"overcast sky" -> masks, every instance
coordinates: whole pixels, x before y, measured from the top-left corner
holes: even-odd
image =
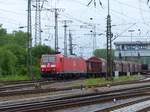
[[[47,0],[49,1],[44,3],[44,8],[53,8],[55,7],[64,9],[66,9],[60,12],[59,13],[59,44],[60,50],[63,50],[63,23],[62,21],[66,19],[68,20],[72,20],[72,23],[69,23],[69,27],[67,28],[72,31],[74,44],[78,44],[79,45],[75,47],[75,51],[79,54],[84,54],[82,55],[87,56],[91,55],[92,51],[92,39],[91,35],[89,35],[91,29],[87,28],[80,28],[80,25],[88,25],[84,23],[89,23],[96,24],[96,30],[97,34],[101,33],[105,34],[106,28],[107,6],[107,0],[101,0],[101,1],[103,5],[102,8],[99,4],[99,0],[96,0],[97,5],[95,9],[93,1],[90,6],[86,6],[90,0]],[[147,4],[147,0],[110,0],[112,25],[112,31],[114,35],[120,34],[122,35],[115,40],[116,41],[131,41],[131,33],[127,31],[130,30],[135,30],[133,33],[133,41],[148,40],[150,40],[148,36],[150,35],[150,9],[148,5]],[[14,30],[19,30],[18,26],[26,26],[27,20],[26,21],[27,15],[27,0],[0,0],[0,23],[3,24],[3,27],[8,29],[8,32],[12,32]],[[44,32],[42,33],[42,37],[43,43],[44,43],[52,47],[54,46],[54,30],[52,26],[54,25],[54,13],[49,11],[43,10],[42,13],[42,29]],[[105,35],[101,35],[103,36],[97,36],[97,47],[100,48],[105,48],[106,46],[106,39]],[[34,41],[34,20],[35,16],[34,15],[35,11],[32,11],[33,38]],[[49,39],[49,41],[44,41],[45,39]],[[21,30],[26,31],[26,28]],[[94,18],[91,21],[90,18]],[[128,36],[126,37],[120,37],[122,36]],[[34,2],[31,4],[35,4]],[[34,10],[34,8],[31,9]]]

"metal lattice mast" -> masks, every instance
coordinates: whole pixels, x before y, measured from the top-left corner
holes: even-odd
[[[65,19],[64,24],[64,55],[67,56],[67,21]]]
[[[41,45],[42,41],[41,43],[41,0],[36,0],[36,4],[35,9],[36,7],[35,16],[35,45]]]
[[[69,49],[70,55],[73,55],[73,49],[72,36],[70,29],[69,32]]]
[[[37,44],[37,17],[38,9],[37,11],[38,0],[36,0],[36,5],[35,18],[35,41],[34,39],[35,43],[35,47]]]
[[[54,39],[55,43],[54,41],[55,45],[54,43],[55,52],[58,53],[59,53],[59,48],[58,44],[59,46],[58,40],[59,42],[58,29],[58,16],[60,11],[65,11],[61,8],[53,8],[49,9],[46,10],[50,10],[52,12],[54,12],[55,18],[55,24],[54,28],[55,32],[55,41]]]
[[[93,30],[93,50],[94,52],[97,48],[96,33],[96,25],[94,25]]]
[[[28,52],[27,57],[27,63],[28,75],[30,75],[33,79],[32,72],[32,54],[31,50],[32,46],[32,25],[31,21],[32,23],[31,18],[31,0],[28,0],[28,11],[27,24],[27,32],[28,36],[27,41],[27,54]]]
[[[59,52],[58,49],[59,51],[58,42],[58,11],[57,13],[58,9],[56,7],[55,10],[55,52],[58,53]]]
[[[67,42],[67,27],[68,27],[67,23],[71,23],[73,21],[67,20],[62,21],[64,22],[64,55],[67,56],[68,52],[67,54],[68,49]]]
[[[112,79],[113,71],[113,63],[112,48],[112,36],[111,27],[111,23],[110,8],[110,4],[109,0],[108,1],[108,8],[107,23],[107,30],[106,34],[107,38],[107,71],[106,78],[107,80]]]

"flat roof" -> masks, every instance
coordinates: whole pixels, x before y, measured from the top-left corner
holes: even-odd
[[[119,42],[114,42],[114,45],[150,45],[150,41],[131,41],[133,42],[129,41],[117,41]]]

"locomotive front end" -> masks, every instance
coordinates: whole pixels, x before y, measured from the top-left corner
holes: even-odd
[[[56,56],[54,55],[43,55],[41,61],[41,68],[40,66],[41,70],[42,77],[48,77],[45,75],[52,74],[56,73],[56,66],[57,68],[56,63]]]

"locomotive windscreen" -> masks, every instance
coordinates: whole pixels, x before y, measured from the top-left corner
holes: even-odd
[[[42,58],[42,63],[55,62],[56,58],[55,56],[43,55]]]

